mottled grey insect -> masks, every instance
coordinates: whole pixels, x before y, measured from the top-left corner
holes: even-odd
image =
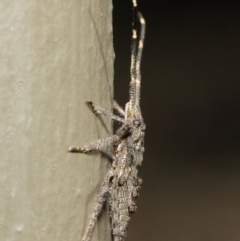
[[[138,167],[142,164],[144,148],[144,138],[146,126],[141,113],[140,104],[140,89],[141,79],[140,66],[144,40],[145,32],[145,21],[142,15],[137,10],[137,0],[132,0],[133,4],[132,42],[131,45],[131,68],[130,99],[124,110],[114,101],[113,106],[118,115],[115,115],[100,107],[96,106],[90,101],[86,101],[87,105],[94,114],[101,114],[109,117],[124,124],[117,130],[115,134],[107,138],[98,140],[90,145],[79,147],[70,147],[68,151],[73,152],[87,153],[98,150],[105,145],[108,144],[113,146],[112,165],[108,171],[102,183],[95,208],[89,224],[81,241],[90,241],[94,226],[98,216],[102,209],[104,203],[109,195],[110,214],[112,233],[114,241],[124,241],[126,237],[128,223],[131,215],[135,212],[137,208],[135,201],[138,195],[142,180],[138,176]],[[138,47],[137,45],[137,15],[140,21],[141,27]]]

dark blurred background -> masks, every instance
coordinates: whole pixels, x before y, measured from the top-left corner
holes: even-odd
[[[147,1],[139,0],[139,9],[146,18],[147,30],[142,65],[142,86],[141,99],[142,111],[147,125],[146,138],[146,150],[143,165],[140,169],[140,175],[144,180],[138,201],[138,212],[132,216],[129,228],[127,240],[138,241],[209,241],[240,241],[240,152],[239,148],[240,124],[240,114],[239,110],[240,94],[240,5],[229,1]],[[114,0],[113,5],[115,64],[115,98],[123,107],[128,100],[128,92],[130,61],[130,51],[132,4],[130,0]]]

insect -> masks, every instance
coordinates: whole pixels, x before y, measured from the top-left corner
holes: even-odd
[[[105,177],[102,183],[95,208],[85,232],[82,241],[89,241],[92,235],[94,226],[101,211],[104,203],[109,195],[111,228],[114,241],[122,241],[126,240],[128,223],[131,215],[136,211],[137,207],[135,201],[139,194],[139,191],[142,180],[138,176],[138,167],[142,164],[144,149],[144,138],[146,126],[141,113],[140,104],[140,97],[141,77],[140,66],[145,34],[145,21],[141,13],[137,11],[137,0],[132,0],[133,6],[132,38],[131,43],[131,64],[130,73],[131,77],[130,86],[130,97],[129,101],[126,105],[124,110],[118,105],[116,101],[113,102],[113,109],[118,113],[118,116],[98,106],[96,106],[89,99],[86,103],[90,110],[96,115],[100,114],[122,123],[122,126],[117,130],[115,134],[106,138],[98,140],[91,144],[81,147],[70,147],[68,152],[88,153],[92,151],[99,151],[106,144],[113,146],[113,153],[109,154],[112,160],[112,164]],[[139,18],[141,26],[139,41],[137,34],[137,17]]]

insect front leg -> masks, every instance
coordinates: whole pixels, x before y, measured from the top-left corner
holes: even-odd
[[[117,116],[110,112],[106,110],[101,107],[97,106],[94,106],[93,102],[89,100],[85,102],[86,104],[89,108],[95,115],[98,114],[104,115],[114,120],[116,120],[120,122],[126,124],[130,124],[126,120],[118,116]]]
[[[118,114],[124,118],[125,118],[125,112],[121,106],[114,100],[113,103],[113,109],[115,109]]]
[[[93,233],[93,229],[95,224],[97,220],[97,218],[101,211],[104,203],[106,201],[107,195],[109,191],[110,185],[109,187],[110,180],[113,176],[113,174],[112,170],[109,170],[102,183],[98,197],[97,201],[97,205],[95,207],[89,223],[86,230],[84,235],[82,239],[82,241],[89,241],[91,238]]]

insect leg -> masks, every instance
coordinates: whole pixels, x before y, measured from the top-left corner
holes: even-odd
[[[105,157],[112,163],[116,160],[115,155],[114,157],[111,153],[101,150],[97,150]]]
[[[101,211],[104,203],[106,201],[107,195],[109,191],[109,185],[110,179],[113,175],[112,171],[110,170],[105,177],[102,183],[98,197],[97,201],[97,205],[95,206],[94,211],[92,215],[89,223],[86,230],[84,235],[82,239],[82,241],[88,241],[90,240],[93,233],[93,229],[96,222],[97,218]]]
[[[91,111],[95,114],[101,114],[106,116],[114,120],[116,120],[125,124],[128,124],[128,122],[124,119],[115,115],[108,111],[98,106],[94,106],[92,101],[89,100],[85,102]]]
[[[113,135],[111,136],[106,138],[100,139],[93,143],[82,147],[69,147],[68,151],[71,152],[87,153],[95,150],[99,150],[100,148],[106,144],[113,144],[111,143],[119,141],[120,138],[119,135]]]
[[[114,100],[113,103],[113,109],[115,109],[118,114],[124,118],[125,118],[125,111],[121,108],[123,107],[120,107],[118,103]]]

